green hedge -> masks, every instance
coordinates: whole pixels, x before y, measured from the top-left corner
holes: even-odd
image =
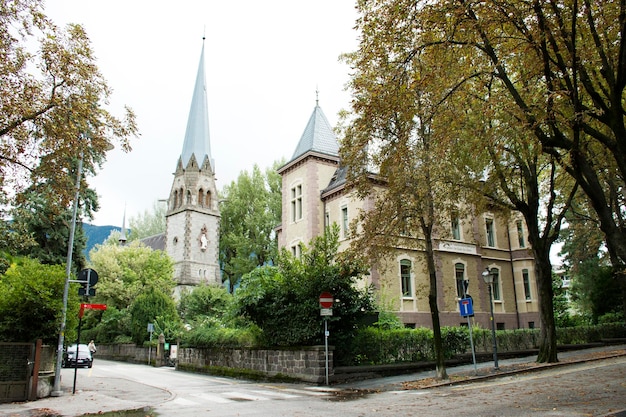
[[[344,353],[335,359],[336,365],[375,365],[408,362],[430,361],[434,359],[433,336],[432,330],[426,328],[410,329],[383,329],[375,327],[360,329],[347,348],[340,351]],[[605,339],[622,338],[626,337],[626,326],[621,323],[557,329],[557,345],[594,343]],[[496,335],[499,352],[509,352],[536,349],[539,345],[540,329],[516,329],[514,330],[497,330]],[[471,352],[469,329],[465,327],[443,327],[442,332],[444,355],[448,359],[459,355]],[[472,334],[476,353],[492,352],[493,343],[491,330],[473,327]]]

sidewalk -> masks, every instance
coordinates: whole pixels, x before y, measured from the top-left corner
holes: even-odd
[[[115,411],[143,409],[172,399],[172,395],[169,391],[121,378],[94,378],[94,384],[87,389],[77,390],[76,394],[72,395],[72,380],[67,378],[61,383],[64,396],[46,398],[31,402],[0,404],[0,417],[71,417]],[[514,373],[531,371],[618,356],[626,356],[626,345],[613,345],[575,351],[559,352],[559,362],[554,364],[536,364],[536,356],[499,360],[499,370],[494,369],[493,362],[476,363],[476,370],[473,364],[446,368],[450,380],[444,382],[436,380],[434,370],[409,374],[357,381],[334,385],[330,388],[337,394],[349,396],[353,393],[363,391],[378,391],[412,389],[424,389],[442,385],[465,383],[508,375]]]
[[[409,389],[423,389],[446,385],[465,383],[499,377],[522,372],[530,372],[551,367],[564,366],[577,363],[603,359],[618,356],[626,356],[626,345],[613,345],[586,349],[558,352],[559,363],[541,364],[536,362],[536,355],[515,358],[499,359],[499,369],[495,370],[493,361],[476,363],[476,367],[472,364],[449,367],[446,368],[449,379],[445,381],[436,380],[436,370],[431,370],[407,374],[348,382],[344,384],[333,385],[333,387],[348,390],[374,390],[379,391]]]

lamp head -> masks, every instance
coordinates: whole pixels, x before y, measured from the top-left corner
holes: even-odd
[[[485,283],[489,285],[493,283],[493,275],[489,269],[488,266],[485,271],[482,272],[482,276]]]

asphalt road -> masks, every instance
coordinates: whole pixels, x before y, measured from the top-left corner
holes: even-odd
[[[74,369],[63,369],[62,377],[63,396],[43,399],[27,403],[0,404],[0,416],[19,417],[49,415],[80,416],[84,414],[149,407],[157,417],[218,416],[281,416],[314,417],[332,415],[343,417],[381,416],[386,417],[415,416],[452,416],[456,417],[479,416],[626,416],[626,355],[603,359],[552,367],[485,380],[426,389],[404,390],[401,382],[388,379],[372,380],[338,386],[320,387],[303,384],[259,383],[176,371],[172,368],[160,368],[96,359],[92,368],[77,370],[76,394],[72,395]]]

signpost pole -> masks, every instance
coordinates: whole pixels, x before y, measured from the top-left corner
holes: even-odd
[[[477,374],[477,366],[476,362],[475,349],[473,341],[473,332],[471,322],[469,314],[467,317],[469,332],[470,338],[470,342],[473,362],[475,374]]]
[[[467,295],[467,291],[469,284],[469,279],[465,279],[463,283],[463,294],[464,298],[463,301],[467,301],[467,308],[465,311],[465,316],[467,319],[472,355],[473,362],[475,374],[477,374],[477,366],[476,362],[475,349],[473,341],[473,331],[470,318],[473,314],[473,302],[471,296]],[[464,313],[464,309],[460,307],[461,315]]]
[[[329,363],[328,340],[329,335],[328,328],[328,316],[332,316],[332,308],[334,300],[332,295],[328,292],[322,292],[319,297],[320,313],[324,318],[324,333],[325,355],[325,381],[326,385],[329,385]]]
[[[149,333],[150,338],[148,360],[148,365],[150,365],[151,357],[151,347],[152,335],[154,330],[154,326],[153,323],[148,323],[148,325],[147,329]]]
[[[329,386],[329,364],[328,339],[328,331],[327,324],[328,320],[325,316],[324,321],[325,345],[325,384]]]
[[[76,354],[74,370],[74,374],[72,394],[74,395],[76,390],[76,386],[77,374],[79,355],[80,341],[80,337],[82,324],[83,310],[82,305],[81,308],[79,316],[79,321],[77,333],[76,350]]]

